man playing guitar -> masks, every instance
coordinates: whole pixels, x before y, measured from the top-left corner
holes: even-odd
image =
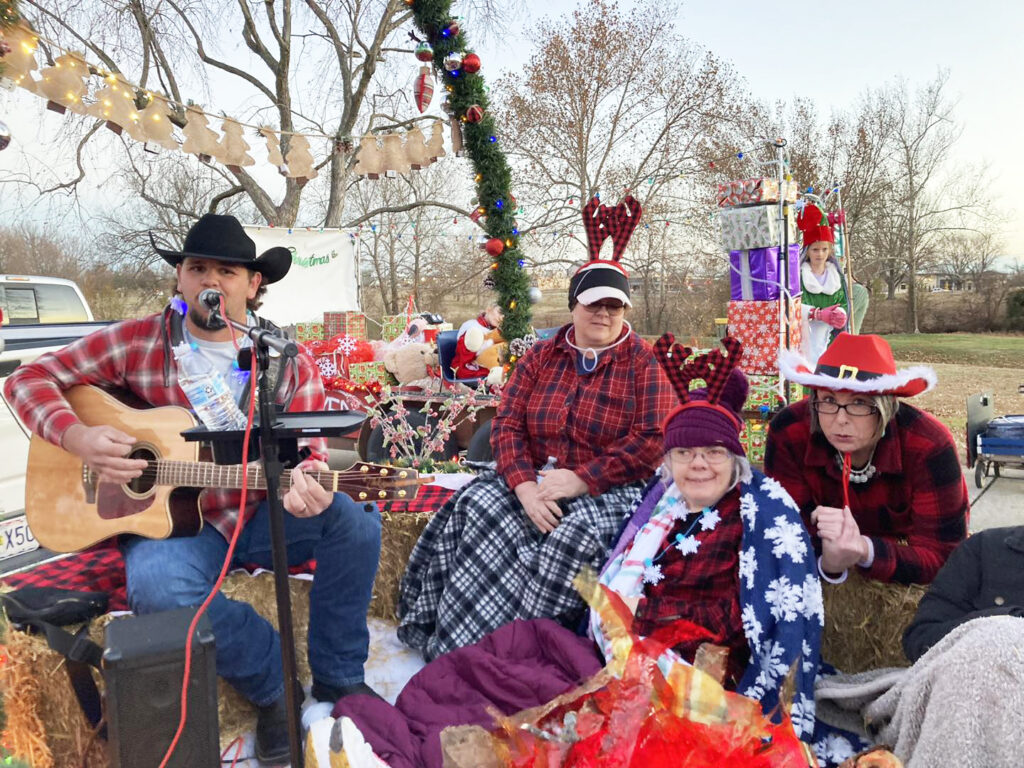
[[[196,299],[201,291],[211,288],[223,295],[222,310],[237,322],[268,326],[254,314],[267,285],[283,278],[291,265],[291,252],[278,246],[257,257],[255,245],[234,217],[207,214],[189,230],[182,251],[156,250],[177,272],[177,291],[189,309],[183,316],[177,297],[163,313],[111,325],[18,369],[6,382],[5,395],[24,423],[39,436],[78,457],[105,483],[125,483],[143,474],[147,461],[130,457],[135,438],[114,426],[84,424],[62,393],[76,385],[90,385],[132,396],[151,407],[190,405],[178,385],[173,343],[192,343],[232,385],[236,396],[249,388],[235,367],[235,345],[247,346],[250,338],[212,321]],[[290,472],[290,487],[283,497],[289,563],[295,565],[315,557],[317,568],[311,593],[308,643],[314,698],[331,703],[350,693],[374,693],[362,680],[369,640],[366,618],[380,551],[380,516],[375,507],[329,491],[307,477],[302,469],[326,469],[323,439],[306,440],[313,457]],[[124,535],[119,542],[125,560],[128,596],[133,611],[140,614],[202,604],[218,577],[239,512],[239,491],[206,487],[198,497],[204,525],[194,537],[156,539]],[[287,761],[289,746],[279,635],[250,605],[217,594],[208,609],[216,640],[217,672],[258,708],[256,756],[263,762]],[[322,410],[326,396],[314,361],[303,352],[292,363],[279,365],[275,400],[294,412]],[[263,493],[251,492],[233,561],[271,567],[268,506]]]

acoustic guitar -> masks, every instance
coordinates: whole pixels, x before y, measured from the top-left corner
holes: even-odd
[[[174,405],[141,410],[124,405],[108,393],[82,384],[63,393],[80,420],[88,426],[109,425],[137,438],[128,457],[149,462],[140,476],[127,483],[99,482],[96,474],[78,457],[33,434],[30,441],[26,482],[26,518],[33,534],[44,547],[57,552],[74,552],[117,534],[134,534],[156,539],[197,534],[203,523],[198,497],[204,488],[267,489],[262,466],[252,462],[243,478],[241,465],[221,465],[200,460],[200,444],[183,440],[180,433],[198,423],[190,411]],[[359,463],[344,471],[312,471],[305,475],[331,492],[343,492],[358,501],[410,500],[416,496],[419,486],[432,478],[421,478],[416,470]],[[281,494],[291,487],[290,471],[280,477]]]

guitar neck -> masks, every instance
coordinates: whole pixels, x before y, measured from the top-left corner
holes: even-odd
[[[221,465],[211,462],[190,462],[159,459],[149,462],[156,470],[156,484],[178,487],[207,488],[217,488],[267,490],[267,479],[261,464],[249,464],[243,477],[242,465]],[[369,465],[356,465],[362,468],[339,471],[310,471],[305,473],[305,479],[314,481],[328,491],[348,493],[362,500],[373,500],[414,496],[401,489],[405,486],[415,487],[419,484],[417,472],[405,469],[380,468],[377,472]],[[286,470],[279,478],[279,487],[282,495],[292,487],[291,472]]]

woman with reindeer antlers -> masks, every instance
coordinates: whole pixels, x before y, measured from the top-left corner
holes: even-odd
[[[537,344],[520,360],[503,392],[501,404],[491,429],[496,471],[485,471],[437,512],[415,546],[401,586],[399,638],[431,659],[455,648],[474,643],[493,630],[517,618],[554,618],[571,627],[582,619],[585,605],[571,583],[582,567],[599,568],[614,537],[659,461],[662,419],[671,406],[671,391],[649,347],[624,320],[630,301],[628,276],[619,261],[642,213],[639,203],[630,196],[614,208],[601,205],[595,196],[582,210],[592,258],[571,278],[568,303],[573,319],[551,339]],[[601,243],[610,236],[614,245],[612,260],[600,259]]]
[[[743,424],[741,416],[749,385],[739,365],[743,346],[729,336],[722,341],[727,353],[715,350],[690,360],[691,350],[676,343],[672,334],[664,334],[655,345],[655,353],[681,401],[665,420],[663,462],[656,479],[631,517],[599,579],[634,610],[632,634],[650,637],[682,618],[707,630],[706,636],[688,638],[666,653],[692,663],[701,644],[708,641],[728,650],[724,685],[759,701],[766,713],[776,706],[784,676],[797,661],[792,717],[797,734],[806,741],[814,730],[814,680],[817,672],[823,617],[822,597],[809,539],[795,503],[778,482],[751,468],[739,439]],[[597,612],[591,612],[590,627],[606,657],[612,657]],[[706,388],[690,390],[695,379],[706,382]]]

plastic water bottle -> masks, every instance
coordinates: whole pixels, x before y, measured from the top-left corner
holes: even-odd
[[[179,385],[202,423],[210,430],[240,430],[245,428],[247,420],[237,405],[231,392],[223,378],[214,368],[210,361],[194,347],[186,343],[182,343],[174,347],[174,353],[177,365]]]

